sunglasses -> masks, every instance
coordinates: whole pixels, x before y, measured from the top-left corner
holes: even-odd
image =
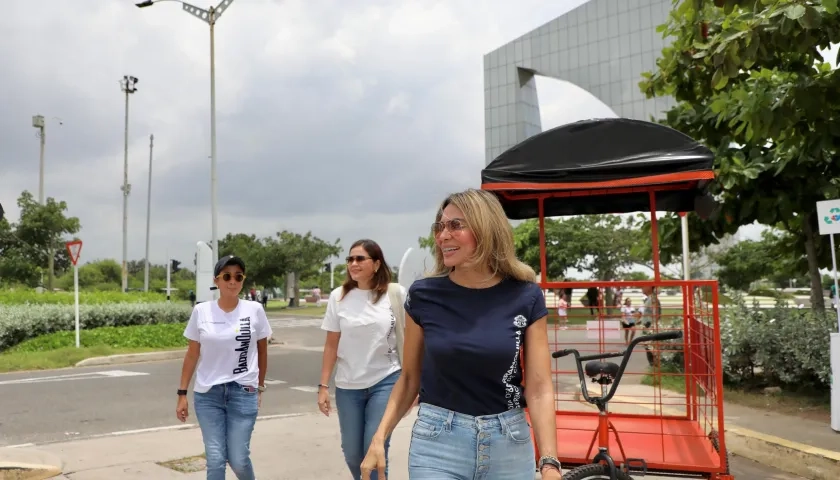
[[[436,222],[432,224],[432,231],[434,235],[440,234],[444,229],[448,229],[452,233],[459,232],[468,227],[464,220],[456,219],[452,219],[452,220]]]
[[[241,283],[247,277],[241,273],[232,274],[228,272],[226,272],[216,277],[217,278],[222,280],[225,282],[229,282],[233,278],[237,282]]]
[[[349,256],[345,258],[347,265],[352,264],[355,260],[355,262],[360,264],[366,260],[370,259],[370,257],[359,255],[355,256]]]

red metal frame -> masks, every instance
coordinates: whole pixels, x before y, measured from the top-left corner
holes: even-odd
[[[585,411],[562,409],[557,404],[563,401],[558,395],[556,407],[558,454],[562,463],[569,466],[591,463],[599,447],[607,447],[618,466],[628,458],[640,458],[645,460],[650,473],[681,473],[711,480],[735,480],[729,472],[724,430],[723,392],[717,282],[709,280],[697,281],[662,280],[659,264],[660,260],[658,226],[656,215],[656,192],[692,189],[697,187],[697,179],[688,182],[684,178],[673,178],[674,183],[553,191],[538,191],[538,186],[518,184],[494,184],[481,187],[509,200],[538,200],[540,263],[540,285],[544,290],[568,288],[576,289],[630,287],[655,287],[659,290],[675,289],[681,293],[681,326],[678,321],[676,327],[682,330],[683,373],[662,373],[658,360],[663,352],[653,352],[656,362],[653,373],[654,380],[660,382],[666,376],[683,376],[685,380],[684,402],[670,403],[681,398],[653,386],[655,393],[648,398],[621,401],[623,382],[618,388],[607,415],[601,415],[595,410]],[[550,198],[619,194],[647,192],[650,200],[650,210],[654,279],[649,281],[550,282],[547,277],[544,201]],[[602,314],[607,308],[601,300],[596,316],[598,343],[588,343],[589,348],[597,346],[597,352],[620,351],[624,347],[607,342],[609,317]],[[556,388],[561,375],[571,376],[578,385],[576,369],[561,370],[555,366],[552,370]],[[612,411],[615,405],[632,408],[652,405],[653,413],[625,412]],[[550,341],[552,350],[564,349],[556,323],[550,326],[555,336]],[[709,298],[695,298],[696,294],[707,292]],[[575,347],[585,354],[596,350],[585,351],[578,342]],[[655,321],[652,330],[659,331],[660,321]],[[628,366],[624,379],[633,374]],[[684,410],[675,411],[672,406],[684,406]],[[535,445],[537,459],[541,455]],[[579,398],[574,406],[581,407]],[[570,308],[574,299],[569,299]]]

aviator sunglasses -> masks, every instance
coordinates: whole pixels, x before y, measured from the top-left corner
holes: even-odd
[[[459,232],[468,227],[465,221],[460,219],[452,219],[452,220],[436,222],[432,224],[432,231],[434,235],[440,234],[444,229],[448,229],[452,233]]]
[[[224,272],[226,273],[221,274],[216,277],[226,282],[230,281],[232,277],[236,282],[240,283],[247,277],[241,273],[232,274],[228,272]]]

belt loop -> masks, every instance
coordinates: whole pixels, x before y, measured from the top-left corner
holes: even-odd
[[[451,432],[453,419],[454,419],[455,412],[451,410],[449,412],[446,420],[444,426],[446,432]]]
[[[499,419],[500,429],[502,433],[507,432],[508,428],[508,424],[505,418],[505,414],[508,412],[504,412],[502,413],[497,415],[498,421]]]

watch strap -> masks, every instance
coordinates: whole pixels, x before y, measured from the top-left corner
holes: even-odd
[[[542,470],[545,466],[549,466],[554,467],[560,471],[561,471],[561,464],[559,460],[555,457],[545,455],[547,456],[543,456],[539,459],[538,466],[538,470]]]
[[[181,396],[186,396],[188,392],[187,391],[186,389],[178,389],[177,392],[178,395]]]

